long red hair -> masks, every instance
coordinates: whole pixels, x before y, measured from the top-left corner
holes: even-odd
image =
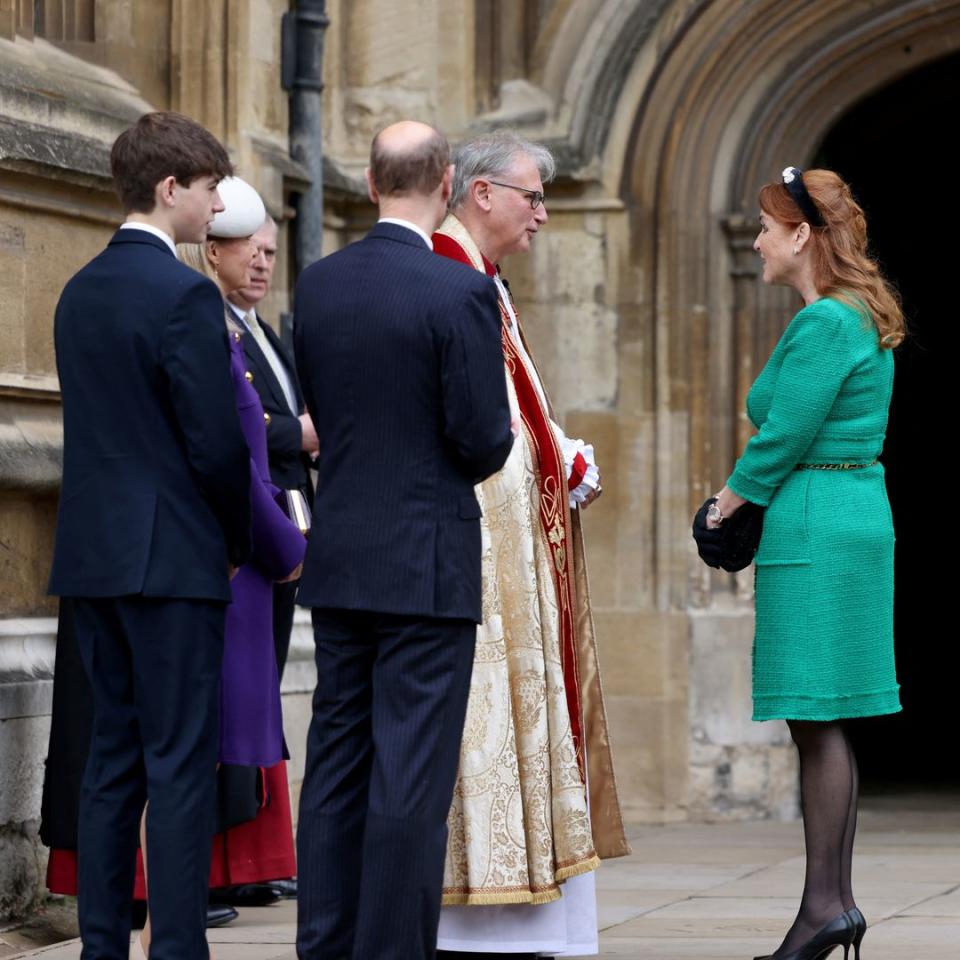
[[[868,255],[866,222],[862,208],[856,202],[848,186],[835,172],[813,168],[802,173],[804,186],[820,212],[825,226],[819,227],[810,224],[815,286],[821,295],[835,297],[867,313],[877,328],[881,347],[888,349],[898,346],[907,335],[899,294],[883,277],[876,262]],[[759,204],[762,210],[780,222],[792,227],[808,221],[783,183],[769,183],[759,191]]]

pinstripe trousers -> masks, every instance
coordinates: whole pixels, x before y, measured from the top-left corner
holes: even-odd
[[[447,835],[446,822],[455,782],[474,653],[476,625],[472,620],[433,619],[358,611],[314,609],[317,676],[298,821],[298,922],[297,949],[299,960],[432,960],[435,954]]]

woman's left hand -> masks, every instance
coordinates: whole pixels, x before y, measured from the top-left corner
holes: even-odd
[[[288,583],[299,579],[301,575],[303,565],[301,561],[292,572],[285,577],[275,581],[278,583]]]
[[[725,486],[715,495],[717,499],[716,505],[719,510],[721,515],[724,520],[732,516],[746,501]],[[721,525],[721,521],[719,522],[711,520],[708,516],[707,525],[709,529],[713,529]]]

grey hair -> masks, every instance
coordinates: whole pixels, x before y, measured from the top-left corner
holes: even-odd
[[[529,156],[535,163],[543,183],[547,183],[553,179],[556,173],[556,163],[548,147],[530,141],[510,131],[496,131],[468,140],[455,149],[453,159],[455,169],[449,205],[449,209],[457,209],[466,200],[470,186],[477,178],[503,177],[519,155]]]

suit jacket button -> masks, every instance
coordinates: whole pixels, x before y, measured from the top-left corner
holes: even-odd
[[[252,383],[254,379],[254,376],[251,371],[247,370],[244,374],[245,379],[248,383]]]
[[[269,425],[271,421],[271,417],[269,413],[268,412],[264,412],[264,419],[265,425]]]

